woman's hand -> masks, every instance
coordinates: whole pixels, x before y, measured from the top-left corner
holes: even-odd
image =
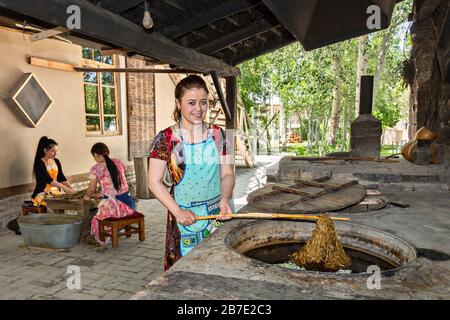
[[[192,224],[196,222],[196,216],[192,211],[188,210],[184,210],[180,208],[176,213],[173,213],[178,223],[183,224],[181,225],[187,226]]]
[[[83,200],[90,201],[91,197],[86,195],[82,198],[85,199]]]
[[[233,214],[233,212],[231,206],[231,205],[228,199],[221,199],[220,204],[219,202],[220,213],[217,218],[217,220],[230,220],[231,218],[231,216],[229,215]]]
[[[98,193],[95,193],[92,197],[96,199],[102,199],[103,198],[103,194],[100,192],[96,192]]]
[[[74,193],[74,190],[70,187],[64,186],[63,189],[66,194],[69,194]]]

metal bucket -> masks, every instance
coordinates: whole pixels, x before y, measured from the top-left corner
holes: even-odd
[[[78,216],[61,214],[32,214],[34,215],[23,216],[18,218],[18,222],[25,245],[58,249],[68,249],[73,247],[79,242],[82,223],[82,218]]]

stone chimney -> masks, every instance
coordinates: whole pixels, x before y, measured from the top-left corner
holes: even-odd
[[[359,116],[355,119],[351,125],[351,136],[350,140],[351,156],[356,157],[360,157],[379,158],[381,148],[380,141],[382,132],[381,121],[373,117],[372,113],[373,95],[373,90],[374,76],[362,76],[361,79]]]

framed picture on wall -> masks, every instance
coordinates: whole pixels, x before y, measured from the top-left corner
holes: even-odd
[[[25,117],[28,123],[33,127],[37,127],[39,123],[43,118],[50,108],[53,102],[51,98],[35,76],[31,73],[25,73],[18,82],[12,89],[8,99],[12,105],[19,109],[20,111]]]

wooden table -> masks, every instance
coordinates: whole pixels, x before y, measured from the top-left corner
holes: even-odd
[[[63,197],[58,197],[54,198],[46,198],[47,207],[55,213],[64,213],[65,210],[73,210],[77,211],[77,215],[83,218],[81,233],[81,239],[84,237],[87,231],[87,224],[90,223],[90,210],[97,207],[99,201],[92,199],[89,201],[82,199],[67,199]]]

